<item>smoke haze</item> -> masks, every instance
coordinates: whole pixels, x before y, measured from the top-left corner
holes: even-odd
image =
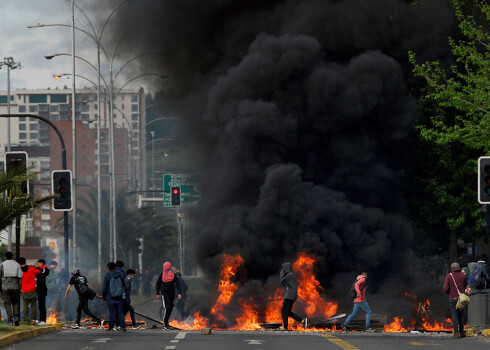
[[[217,279],[222,253],[240,253],[246,262],[240,277],[243,287],[239,293],[261,294],[256,282],[276,284],[280,263],[294,259],[300,250],[317,258],[319,279],[324,287],[342,295],[350,283],[349,273],[363,267],[370,269],[374,280],[385,280],[385,285],[404,287],[389,280],[405,268],[413,232],[405,214],[403,177],[410,164],[410,148],[406,141],[417,119],[417,102],[405,95],[410,68],[407,61],[407,52],[414,49],[421,59],[434,58],[445,60],[448,55],[447,37],[454,23],[447,1],[356,0],[336,1],[193,0],[165,1],[138,0],[131,3],[115,15],[116,27],[111,33],[115,40],[130,27],[136,30],[121,50],[129,57],[139,53],[160,51],[161,55],[150,56],[136,69],[165,72],[169,79],[155,88],[159,96],[177,101],[172,112],[180,115],[192,140],[203,181],[201,205],[193,213],[192,241],[199,266],[210,276]]]

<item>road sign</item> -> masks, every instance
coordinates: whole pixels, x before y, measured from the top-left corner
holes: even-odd
[[[163,179],[164,199],[163,201],[164,207],[172,207],[171,195],[171,191],[172,187],[180,187],[180,192],[181,206],[185,204],[190,204],[196,201],[199,197],[199,192],[197,188],[198,180],[198,176],[189,174],[164,174]]]

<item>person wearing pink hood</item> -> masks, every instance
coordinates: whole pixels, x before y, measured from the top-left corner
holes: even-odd
[[[367,287],[366,282],[367,276],[367,272],[364,268],[356,279],[355,285],[356,297],[354,300],[354,304],[353,311],[347,318],[345,322],[341,324],[342,329],[347,332],[347,327],[351,320],[356,316],[360,309],[364,310],[366,313],[366,331],[373,331],[370,327],[371,310],[365,296]]]
[[[175,297],[175,291],[177,288],[178,295],[178,299],[182,298],[181,297],[181,291],[180,284],[178,278],[172,268],[172,264],[169,262],[165,262],[163,265],[163,270],[157,279],[156,288],[156,295],[157,299],[162,298],[162,305],[165,310],[163,330],[172,329],[174,328],[169,325],[169,319],[173,309]]]

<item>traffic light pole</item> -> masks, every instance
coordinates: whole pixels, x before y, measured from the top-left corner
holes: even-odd
[[[40,120],[48,124],[57,134],[61,143],[62,169],[67,171],[66,150],[65,143],[62,135],[58,128],[49,120],[45,118],[38,115],[28,114],[0,114],[1,119],[2,118],[21,117],[32,118]],[[68,257],[69,259],[68,248],[68,213],[66,210],[63,217],[64,221],[64,246],[65,274],[65,278],[69,276],[69,264]],[[16,225],[16,241],[18,245],[20,240],[20,226],[17,232],[17,223]],[[19,251],[18,252],[16,246],[17,257],[20,253],[20,246],[18,246]]]

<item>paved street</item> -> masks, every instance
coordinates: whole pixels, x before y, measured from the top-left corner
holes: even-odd
[[[486,338],[476,337],[454,340],[447,334],[377,334],[329,332],[310,333],[261,331],[251,332],[225,331],[215,331],[210,335],[204,335],[196,331],[165,331],[157,329],[130,330],[126,333],[118,332],[109,333],[99,329],[81,329],[79,330],[67,330],[53,334],[33,338],[9,345],[4,349],[15,350],[30,350],[34,349],[51,350],[69,349],[74,350],[109,349],[126,350],[151,350],[155,349],[162,350],[229,350],[252,350],[269,349],[273,350],[298,349],[321,349],[330,350],[341,349],[348,350],[419,349],[437,348],[458,350],[464,348],[470,348],[476,350],[490,348],[490,339]]]

